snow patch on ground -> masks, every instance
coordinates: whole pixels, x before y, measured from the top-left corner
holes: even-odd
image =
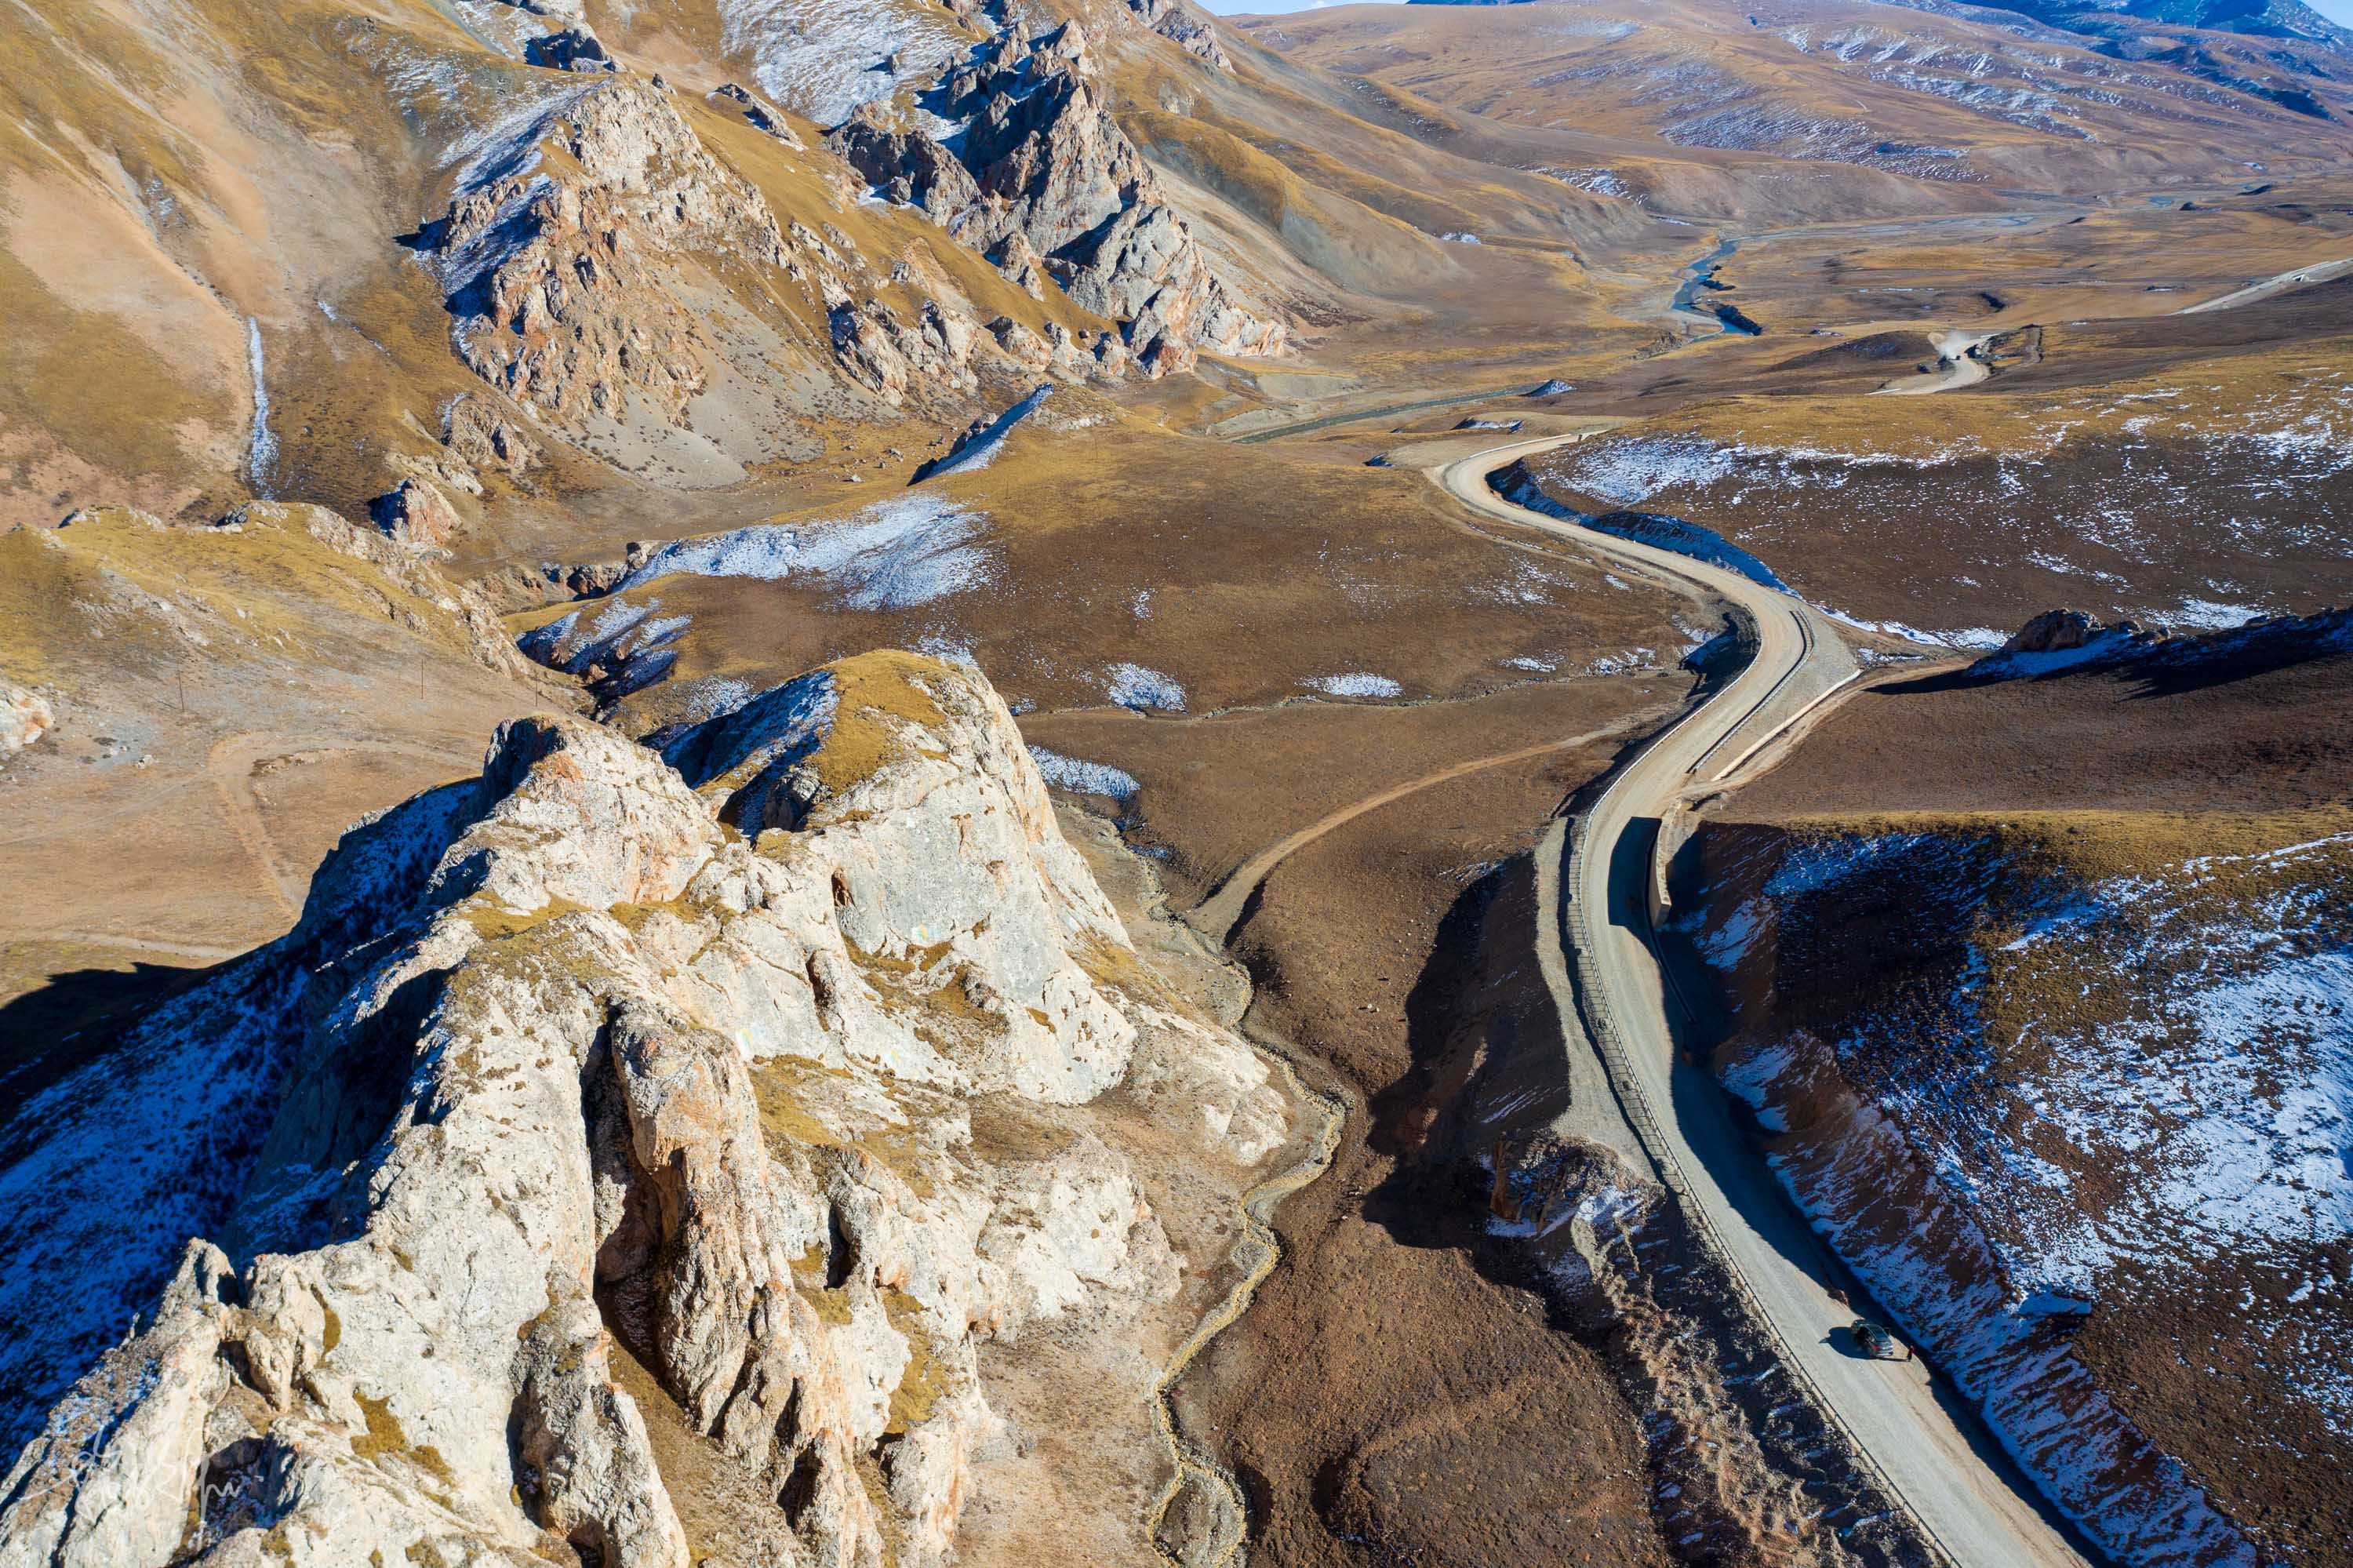
[[[928,78],[968,52],[972,41],[949,24],[946,11],[889,0],[719,0],[723,48],[752,57],[754,78],[768,98],[827,127],[837,125],[863,105],[892,98],[903,82]]]
[[[969,643],[940,633],[928,633],[915,642],[913,651],[942,662],[978,669],[978,662]]]
[[[303,1036],[305,977],[321,956],[344,950],[353,923],[412,903],[476,799],[470,784],[440,788],[354,825],[320,869],[310,896],[311,941],[298,948],[291,937],[256,951],[147,1017],[121,1045],[27,1097],[12,1089],[0,1139],[0,1323],[8,1326],[0,1387],[0,1452],[14,1453],[64,1390],[153,1302],[191,1235],[219,1237],[278,1107],[277,1087]]]
[[[2244,626],[2267,613],[2260,609],[2202,599],[2191,599],[2171,610],[2151,610],[2144,612],[2144,619],[2162,628],[2192,630],[2231,630]]]
[[[1112,667],[1106,682],[1107,694],[1114,704],[1135,710],[1183,712],[1186,705],[1185,688],[1172,677],[1151,668],[1133,662],[1121,662]]]
[[[814,579],[852,609],[881,609],[918,606],[983,587],[998,574],[1002,556],[986,538],[987,513],[928,497],[910,496],[875,503],[845,521],[795,524],[763,524],[702,538],[676,541],[659,549],[622,581],[621,591],[673,573],[771,580]]]
[[[1075,792],[1102,795],[1123,801],[1140,792],[1141,784],[1134,776],[1112,765],[1071,758],[1033,744],[1028,748],[1048,784]]]
[[[1722,1073],[1721,1080],[1727,1090],[1753,1108],[1761,1125],[1775,1132],[1787,1131],[1788,1125],[1786,1116],[1769,1103],[1768,1087],[1792,1065],[1792,1053],[1787,1045],[1774,1045],[1748,1054]],[[1745,938],[1728,956],[1736,962],[1738,946],[1745,946]],[[1708,952],[1711,961],[1722,962],[1717,950]],[[1753,916],[1746,906],[1741,914],[1749,916],[1753,932]]]
[[[2250,857],[2205,856],[2149,875],[2078,883],[2008,870],[1986,840],[1935,832],[1833,837],[1786,844],[1757,897],[1708,902],[1679,924],[1713,964],[1736,969],[1774,932],[1778,964],[1791,960],[1791,922],[1808,943],[1833,937],[1807,924],[1853,901],[1910,900],[1964,938],[1941,998],[1908,995],[1898,1009],[1841,1020],[1834,1041],[1795,1029],[1750,1039],[1721,1075],[1771,1132],[1800,1131],[1770,1157],[1778,1176],[1909,1337],[1927,1346],[2053,1499],[2117,1560],[2187,1568],[2253,1563],[2257,1556],[2192,1479],[2119,1412],[2053,1319],[2077,1316],[2114,1289],[2213,1259],[2297,1258],[2313,1240],[2353,1234],[2342,1154],[2353,1106],[2353,925],[2329,912],[2327,894],[2353,864],[2353,834]],[[2075,1009],[2082,980],[2096,976],[2127,993],[2088,1027]],[[2014,1043],[1996,1054],[1986,1000],[2000,991],[2004,1019],[2026,1012]],[[1830,1107],[1829,1133],[1804,1128]]]
[[[1402,695],[1402,686],[1394,679],[1375,673],[1349,673],[1304,679],[1300,683],[1326,695],[1345,698],[1393,698]]]
[[[1947,630],[1925,630],[1896,620],[1871,620],[1849,615],[1830,606],[1818,604],[1814,607],[1837,622],[1865,631],[1899,638],[1928,645],[1948,647],[1958,651],[2000,649],[2008,639],[2002,632],[1991,628],[1967,628]]]
[[[264,351],[259,320],[248,316],[248,355],[253,408],[253,421],[248,445],[247,468],[248,480],[259,498],[269,499],[274,493],[268,476],[276,464],[280,449],[277,438],[269,428],[270,400],[266,383]]]
[[[920,476],[923,480],[985,469],[1000,454],[1011,431],[1042,407],[1053,390],[1050,386],[1040,386],[1013,405],[987,428],[959,445],[951,455]]]

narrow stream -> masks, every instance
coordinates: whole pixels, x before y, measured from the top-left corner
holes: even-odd
[[[1733,304],[1701,305],[1697,302],[1702,290],[1725,288],[1715,282],[1714,275],[1720,266],[1738,249],[1741,242],[1737,238],[1728,238],[1683,270],[1685,276],[1672,301],[1670,313],[1701,324],[1715,323],[1720,334],[1759,335],[1765,329]]]

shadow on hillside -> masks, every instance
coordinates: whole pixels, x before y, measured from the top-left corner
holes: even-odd
[[[18,1107],[76,1070],[113,1052],[147,1011],[209,978],[224,966],[187,968],[136,962],[128,969],[90,968],[58,973],[27,992],[0,1003],[0,1103]]]

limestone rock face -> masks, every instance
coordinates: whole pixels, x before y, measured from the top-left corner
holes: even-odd
[[[50,704],[37,694],[5,681],[0,681],[0,752],[19,750],[38,741],[56,723]]]
[[[1239,355],[1273,355],[1284,347],[1285,329],[1235,302],[1142,156],[1111,114],[1095,82],[1096,67],[1075,22],[1037,38],[1018,21],[972,61],[952,71],[938,89],[943,115],[964,126],[953,154],[920,125],[893,129],[865,112],[835,131],[828,143],[873,185],[898,199],[919,204],[957,239],[996,259],[1010,279],[1035,293],[1040,266],[1082,306],[1122,323],[1130,353],[1148,376],[1186,369],[1200,348]]]
[[[871,291],[879,280],[839,228],[781,220],[759,190],[712,155],[663,90],[626,75],[555,91],[515,134],[513,154],[472,165],[443,217],[427,228],[425,255],[448,297],[458,354],[490,384],[575,434],[619,425],[698,431],[698,398],[797,408],[822,399],[838,371],[895,407],[909,397],[961,407],[979,387],[978,369],[996,360],[995,344],[957,302],[924,297],[911,321]],[[448,435],[452,450],[517,477],[539,459],[532,441],[484,399],[466,399]],[[789,148],[798,147],[788,127],[744,89],[721,89],[719,96]],[[774,300],[790,291],[829,321],[829,333],[815,333]],[[765,449],[737,452],[744,459],[777,455]],[[747,270],[762,286],[738,288]],[[723,411],[712,429],[733,429]]]
[[[478,470],[494,470],[517,479],[544,462],[543,453],[525,431],[488,398],[470,396],[459,398],[448,408],[445,422],[444,444],[458,459]]]
[[[1110,983],[1138,962],[1121,920],[1059,828],[1044,785],[1003,705],[976,672],[897,653],[833,664],[648,747],[577,718],[518,720],[500,732],[479,779],[434,790],[356,828],[322,869],[296,930],[168,1004],[109,1059],[44,1102],[41,1149],[3,1179],[77,1195],[11,1263],[61,1301],[99,1257],[111,1290],[156,1303],[128,1339],[103,1314],[75,1319],[90,1367],[0,1482],[0,1562],[83,1565],[593,1563],[686,1568],[691,1518],[702,1562],[868,1567],[944,1562],[1004,1428],[984,1375],[983,1347],[1170,1298],[1182,1271],[1128,1155],[1096,1137],[988,1154],[972,1130],[984,1102],[1034,1128],[1134,1076],[1154,1118],[1244,1168],[1283,1137],[1286,1102],[1233,1035]]]

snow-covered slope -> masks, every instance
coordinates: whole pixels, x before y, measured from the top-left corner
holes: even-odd
[[[1722,1059],[1726,1085],[1755,1107],[1782,1179],[1898,1320],[1945,1362],[2035,1477],[2093,1538],[2132,1563],[2316,1562],[2331,1504],[2303,1519],[2226,1519],[2206,1493],[2248,1495],[2236,1465],[2306,1482],[2353,1456],[2353,1393],[2337,1353],[2353,1324],[2343,1284],[2353,1255],[2353,822],[2332,811],[2240,821],[2064,811],[2022,818],[1900,819],[1883,824],[1710,827],[1700,840],[1708,887],[1682,928],[1719,976],[1737,1029]]]

